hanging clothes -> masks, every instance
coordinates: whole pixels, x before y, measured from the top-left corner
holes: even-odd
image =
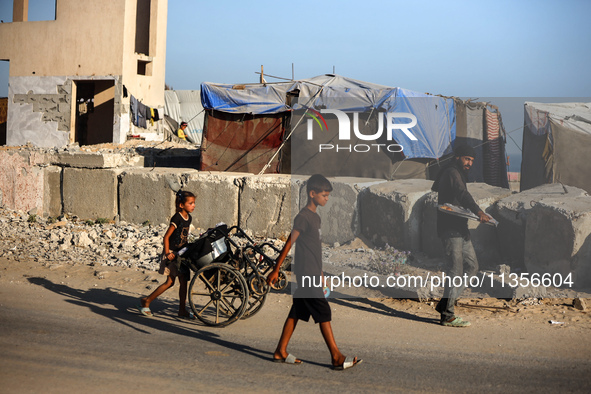
[[[131,118],[133,125],[138,126],[139,128],[138,119],[138,105],[139,103],[137,99],[132,95],[130,97],[130,104]]]
[[[154,121],[158,121],[162,118],[159,114],[157,109],[154,109],[144,104],[139,101],[132,95],[130,95],[130,101],[131,119],[133,124],[138,127],[143,128],[148,128],[148,120],[152,126],[154,125]]]

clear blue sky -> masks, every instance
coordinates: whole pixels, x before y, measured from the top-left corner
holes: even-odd
[[[291,64],[295,63],[295,78],[305,78],[331,72],[334,65],[338,74],[357,79],[424,92],[458,96],[591,96],[591,22],[591,0],[522,1],[518,0],[478,1],[301,1],[293,2],[259,1],[233,3],[169,0],[167,63],[166,81],[176,89],[197,89],[202,81],[235,83],[257,81],[255,73],[263,64],[268,74],[291,77]]]
[[[321,1],[253,1],[249,2],[169,0],[167,42],[166,83],[177,89],[199,89],[201,82],[240,83],[257,81],[261,65],[268,74],[290,78],[294,64],[296,80],[332,72],[334,66],[337,74],[384,85],[449,96],[498,98],[513,97],[546,97],[553,101],[567,97],[591,97],[591,0],[498,0],[494,2],[476,1]],[[523,124],[523,103],[514,110],[500,108],[508,131]],[[42,13],[53,0],[30,0],[30,20]],[[0,0],[0,15],[6,16],[6,4],[11,0]],[[1,79],[0,95],[6,95],[6,79]],[[515,145],[508,141],[508,152],[519,152]],[[514,136],[520,145],[522,136],[518,133]],[[8,73],[0,67],[0,75]]]

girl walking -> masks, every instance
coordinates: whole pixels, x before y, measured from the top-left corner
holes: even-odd
[[[180,286],[179,291],[179,317],[192,317],[186,309],[187,285],[189,274],[188,270],[185,266],[180,264],[180,257],[176,253],[186,245],[192,219],[190,213],[194,212],[195,204],[195,195],[188,191],[183,191],[179,190],[176,194],[176,212],[170,221],[170,225],[164,236],[163,245],[163,254],[161,260],[159,274],[167,275],[167,279],[147,297],[142,298],[138,307],[139,311],[145,316],[153,316],[149,306],[161,294],[175,284],[175,278],[178,277]]]

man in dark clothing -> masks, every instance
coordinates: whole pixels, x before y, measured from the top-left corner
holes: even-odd
[[[460,327],[468,327],[470,323],[455,315],[454,310],[455,302],[465,288],[464,279],[461,286],[453,286],[453,278],[463,276],[463,264],[467,264],[467,272],[468,277],[475,275],[478,270],[478,261],[470,238],[470,234],[467,223],[468,219],[437,211],[437,230],[438,236],[442,241],[445,252],[451,264],[451,271],[445,275],[451,278],[451,283],[445,280],[443,297],[435,308],[441,315],[441,324],[445,326]],[[466,208],[477,214],[481,222],[489,222],[489,216],[483,212],[467,190],[467,174],[473,163],[475,155],[474,149],[466,144],[456,147],[452,163],[441,170],[431,189],[438,192],[438,206],[447,203]]]

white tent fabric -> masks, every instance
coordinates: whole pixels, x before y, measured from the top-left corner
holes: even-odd
[[[567,185],[579,187],[591,193],[591,179],[588,175],[591,171],[591,163],[588,159],[588,155],[591,148],[591,103],[544,103],[526,102],[524,108],[524,116],[523,149],[521,171],[521,190],[526,190],[547,183],[560,182]]]
[[[547,134],[549,125],[548,120],[552,120],[572,129],[580,131],[587,134],[591,134],[591,103],[547,103],[525,102],[525,112],[531,126],[529,127],[530,131],[537,135]]]
[[[201,100],[200,90],[165,90],[165,105],[164,112],[178,123],[187,122],[188,126],[185,132],[189,141],[197,145],[201,145],[204,119],[204,113]]]

